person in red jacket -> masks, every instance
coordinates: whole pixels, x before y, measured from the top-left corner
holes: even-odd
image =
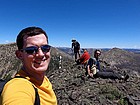
[[[88,53],[87,49],[82,49],[83,51],[83,53],[77,61],[77,64],[83,64],[90,58],[90,54]]]

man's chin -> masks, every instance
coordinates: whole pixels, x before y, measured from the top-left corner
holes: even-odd
[[[40,71],[41,72],[46,71],[48,67],[35,67],[35,71]]]

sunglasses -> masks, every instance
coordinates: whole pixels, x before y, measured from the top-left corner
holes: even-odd
[[[96,53],[97,55],[101,55],[101,53]]]
[[[37,53],[39,48],[41,48],[42,52],[45,53],[49,52],[51,47],[50,45],[43,45],[39,47],[35,46],[33,46],[27,47],[23,49],[20,50],[23,51],[24,51],[28,54],[36,54]]]

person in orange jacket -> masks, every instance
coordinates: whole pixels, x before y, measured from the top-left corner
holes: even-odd
[[[84,62],[88,60],[90,57],[90,55],[88,51],[86,50],[88,49],[82,49],[83,53],[77,61],[77,64],[84,64]]]

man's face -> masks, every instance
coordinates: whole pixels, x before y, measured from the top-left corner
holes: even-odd
[[[48,43],[46,38],[44,34],[38,34],[40,35],[32,36],[25,36],[24,38],[24,42],[23,49],[25,49],[25,48],[33,46],[38,47],[38,51],[36,53],[30,54],[29,54],[25,51],[21,52],[22,56],[22,60],[23,64],[24,67],[27,72],[39,72],[37,73],[41,72],[39,73],[46,71],[48,67],[50,60],[50,51],[48,52],[43,52],[41,48],[42,45],[47,45]]]
[[[98,58],[101,54],[100,50],[99,52],[98,50],[95,54],[95,57]]]

